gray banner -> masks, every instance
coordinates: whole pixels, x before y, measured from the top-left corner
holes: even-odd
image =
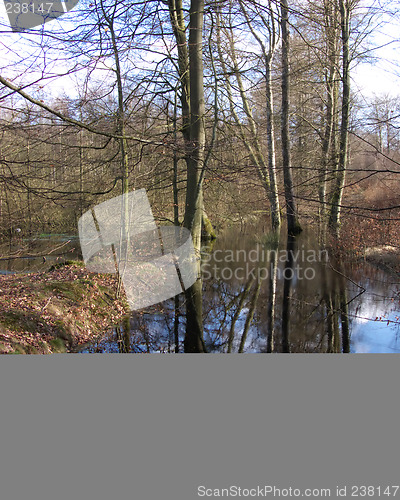
[[[21,31],[42,25],[59,17],[70,11],[78,4],[79,0],[4,0],[5,9],[8,16],[11,28],[16,32]]]
[[[400,441],[398,423],[400,393],[398,357],[394,355],[350,355],[345,357],[319,354],[314,355],[181,355],[66,355],[2,357],[0,361],[1,389],[1,455],[0,472],[1,498],[8,500],[92,499],[187,500],[217,496],[255,497],[300,496],[381,496],[386,487],[393,497],[399,476]]]

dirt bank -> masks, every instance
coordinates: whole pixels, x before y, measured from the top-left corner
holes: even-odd
[[[399,248],[389,245],[382,245],[375,247],[369,247],[365,249],[364,253],[364,257],[367,261],[384,270],[393,274],[400,275],[400,255]]]
[[[0,276],[0,354],[20,353],[25,354],[45,354],[57,352],[66,352],[78,345],[89,341],[105,332],[117,324],[128,311],[128,307],[124,298],[118,301],[114,300],[116,285],[116,277],[111,275],[98,275],[88,272],[82,264],[72,264],[47,272],[4,276]]]

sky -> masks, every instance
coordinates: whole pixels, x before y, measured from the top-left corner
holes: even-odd
[[[377,31],[373,33],[373,44],[378,48],[370,52],[370,55],[376,58],[376,62],[361,62],[352,70],[353,87],[360,90],[360,92],[367,96],[371,96],[374,94],[382,94],[399,95],[400,79],[400,16],[396,17],[389,17],[387,16],[383,18],[384,24]]]
[[[399,95],[400,71],[400,15],[399,18],[393,17],[387,17],[383,26],[373,34],[373,44],[379,48],[371,51],[369,55],[375,56],[376,61],[367,61],[359,63],[353,68],[352,72],[353,90],[357,91],[367,99],[377,95],[388,94],[392,96]],[[8,19],[3,1],[0,0],[0,24],[8,24]],[[61,91],[65,90],[70,84],[61,83],[55,84],[54,89]],[[14,41],[18,34],[9,32],[11,33],[3,35],[13,37]]]

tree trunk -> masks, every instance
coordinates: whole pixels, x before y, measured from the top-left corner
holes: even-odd
[[[190,97],[190,153],[188,165],[186,203],[184,226],[191,231],[194,245],[197,251],[200,251],[203,201],[202,192],[202,173],[204,158],[205,137],[204,118],[205,110],[203,78],[202,36],[203,30],[204,0],[192,0],[190,10],[189,53]]]
[[[187,181],[184,226],[191,231],[194,247],[200,257],[203,205],[202,184],[204,164],[205,133],[204,122],[205,107],[203,81],[203,53],[202,49],[203,33],[204,0],[192,0],[190,8],[188,64],[189,74],[189,86],[190,90],[189,105],[190,115],[189,142],[184,134],[187,146]],[[186,331],[184,347],[186,352],[204,352],[202,312],[202,282],[200,268],[197,281],[185,292],[186,300]]]
[[[340,232],[340,207],[342,199],[348,158],[348,137],[350,110],[350,70],[349,72],[350,60],[349,42],[350,34],[350,7],[347,0],[339,0],[340,15],[341,23],[342,57],[343,61],[342,88],[342,101],[341,118],[340,137],[339,158],[331,201],[331,208],[329,220],[329,226],[333,233],[338,237]]]
[[[297,212],[294,194],[291,165],[289,126],[289,91],[290,87],[289,48],[288,11],[288,7],[287,0],[281,0],[281,23],[282,45],[282,72],[281,81],[282,95],[281,128],[282,156],[283,165],[284,187],[288,230],[288,234],[294,236],[299,234],[302,230],[297,217]]]
[[[271,1],[269,1],[266,19],[263,14],[260,14],[263,24],[269,26],[269,32],[268,49],[256,30],[254,29],[252,21],[249,17],[244,4],[243,0],[239,0],[240,7],[246,19],[249,29],[261,48],[265,67],[266,103],[267,140],[268,158],[268,171],[269,183],[265,186],[268,192],[268,196],[271,208],[271,220],[272,230],[279,232],[281,224],[279,198],[276,171],[275,136],[273,110],[272,69],[272,64],[278,40],[275,18],[275,13],[273,9]],[[266,163],[260,150],[261,162],[262,166]],[[241,90],[242,98],[245,94]]]
[[[229,55],[232,65],[244,111],[247,117],[250,136],[236,110],[237,106],[233,94],[229,76],[226,79],[226,88],[231,112],[238,127],[240,137],[250,156],[251,160],[254,164],[262,185],[268,197],[271,211],[271,225],[273,231],[279,231],[281,223],[275,161],[274,136],[273,122],[269,122],[268,139],[268,165],[260,143],[258,130],[242,79],[236,56],[235,40],[231,26],[227,27],[229,43]],[[244,3],[240,0],[240,5],[250,30],[262,49],[264,59],[271,66],[276,41],[271,42],[270,51],[267,53],[264,43],[253,28],[251,21],[246,11]],[[225,62],[226,54],[223,50],[220,36],[221,30],[220,22],[222,13],[217,8],[217,47],[222,71],[225,75],[230,75]],[[270,79],[266,82],[267,88],[267,110],[268,120],[273,120],[272,111],[272,94],[271,83],[268,90]],[[266,68],[266,77],[268,80],[268,68]]]
[[[204,6],[204,0],[192,0],[190,8],[189,35],[189,44],[187,41],[182,0],[168,0],[171,24],[177,45],[178,55],[178,72],[180,81],[182,113],[183,121],[182,132],[186,146],[187,182],[184,224],[191,232],[195,248],[200,252],[203,202],[202,189],[202,172],[204,165],[204,154],[205,140],[204,117],[205,110],[203,80],[203,56],[202,45]]]
[[[272,229],[278,232],[281,226],[279,201],[276,171],[275,137],[274,123],[273,106],[272,77],[271,78],[272,69],[272,54],[268,57],[266,57],[265,65],[266,99],[266,110],[267,132],[268,162],[268,168],[270,184],[270,192],[271,216]]]
[[[325,128],[322,143],[322,153],[321,168],[319,184],[319,197],[320,207],[319,212],[321,225],[325,228],[326,220],[326,206],[327,176],[329,168],[336,171],[336,151],[334,151],[334,138],[336,126],[336,116],[338,95],[337,88],[338,44],[337,13],[336,5],[330,0],[325,0],[324,5],[325,35],[326,39],[327,57],[327,61],[328,65],[326,77],[326,99],[327,101],[325,113]]]
[[[117,127],[117,133],[120,137],[119,142],[120,146],[122,190],[121,225],[117,275],[118,277],[117,291],[116,296],[119,297],[121,292],[123,279],[126,270],[129,241],[129,206],[128,202],[129,182],[129,173],[128,150],[125,129],[125,115],[123,89],[122,75],[120,63],[119,53],[116,36],[114,28],[113,19],[105,18],[110,31],[114,57],[118,96]]]
[[[178,56],[178,73],[180,85],[181,95],[180,99],[182,108],[182,133],[186,143],[189,143],[190,137],[190,90],[189,67],[189,57],[187,44],[186,29],[183,10],[182,0],[168,0],[168,4],[171,24],[177,46]]]

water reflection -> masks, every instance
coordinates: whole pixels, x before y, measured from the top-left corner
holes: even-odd
[[[399,281],[365,262],[349,263],[337,262],[328,256],[326,250],[318,248],[311,234],[305,234],[298,238],[281,239],[257,236],[256,232],[245,235],[236,230],[231,230],[218,239],[213,248],[203,248],[199,279],[186,293],[158,305],[136,312],[108,336],[83,348],[81,352],[201,352],[237,353],[316,352],[333,353],[344,352],[400,352],[399,327]]]
[[[15,238],[8,243],[4,243],[0,245],[0,274],[6,274],[47,271],[51,266],[67,260],[81,260],[82,258],[79,242],[76,236],[61,234],[43,234],[24,239],[20,238]]]
[[[294,275],[293,271],[294,267],[294,258],[296,247],[296,239],[288,235],[286,255],[287,253],[287,259],[285,265],[283,292],[282,315],[282,352],[286,353],[290,352],[289,334],[290,322],[290,311],[292,284]]]
[[[185,292],[186,318],[186,325],[184,341],[184,351],[190,353],[202,353],[207,352],[203,336],[203,308],[202,306],[203,302],[202,279],[200,275],[195,283]]]

